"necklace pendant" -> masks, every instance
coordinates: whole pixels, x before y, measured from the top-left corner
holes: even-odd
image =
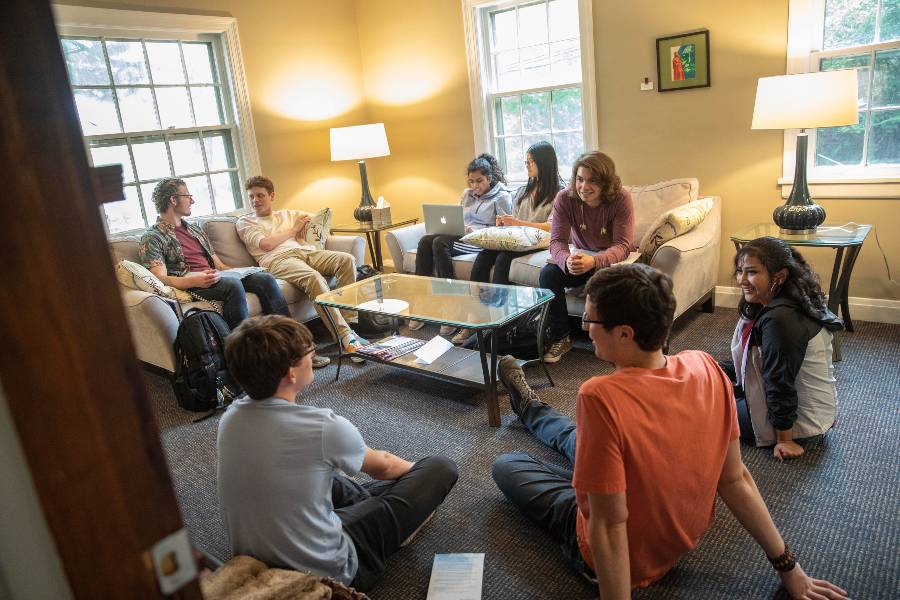
[[[606,234],[606,229],[607,228],[603,227],[601,229],[601,236],[605,236]]]
[[[587,230],[587,226],[585,223],[581,223],[579,227],[582,230],[580,231],[585,231]]]

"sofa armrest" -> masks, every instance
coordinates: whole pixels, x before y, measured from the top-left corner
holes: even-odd
[[[673,289],[677,304],[675,316],[679,316],[714,287],[717,279],[720,256],[721,232],[721,198],[714,197],[713,208],[703,221],[694,229],[663,244],[652,257],[651,265],[670,275],[673,280]]]
[[[354,256],[356,266],[365,264],[365,259],[366,243],[364,238],[360,236],[347,236],[329,235],[326,240],[325,247],[326,250],[346,252]]]
[[[173,345],[179,324],[178,306],[177,302],[149,293],[120,286],[122,299],[131,332],[136,354],[139,360],[164,369],[174,373],[175,365]]]
[[[387,231],[385,237],[386,242],[397,273],[404,273],[404,257],[407,252],[417,249],[419,241],[425,234],[425,227],[424,222],[412,225]]]

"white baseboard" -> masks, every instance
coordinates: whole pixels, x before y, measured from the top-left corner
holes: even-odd
[[[900,301],[895,300],[854,297],[849,297],[850,313],[853,320],[867,321],[894,324],[900,324]],[[740,297],[739,288],[728,286],[715,286],[715,305],[725,307],[736,308]]]

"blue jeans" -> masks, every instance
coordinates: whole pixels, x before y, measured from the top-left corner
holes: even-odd
[[[595,269],[581,275],[572,275],[565,271],[555,264],[547,264],[540,270],[539,281],[539,287],[551,290],[554,294],[554,298],[551,302],[549,309],[550,331],[549,342],[555,342],[569,335],[568,311],[566,302],[565,289],[584,285],[596,271]]]
[[[492,472],[493,479],[506,498],[531,520],[551,535],[558,544],[564,556],[577,571],[593,577],[593,573],[585,563],[579,548],[576,530],[577,510],[575,491],[571,483],[573,471],[542,462],[525,453],[509,453],[498,456],[493,463]],[[522,422],[538,440],[567,458],[574,469],[576,430],[574,422],[547,405],[532,403],[525,408],[520,417]]]
[[[189,291],[204,299],[223,302],[222,315],[229,327],[233,329],[241,322],[249,316],[249,312],[246,297],[247,292],[254,293],[259,299],[263,314],[278,314],[290,317],[285,299],[274,277],[269,272],[255,272],[240,279],[236,277],[223,274],[217,283],[207,288],[191,288]]]

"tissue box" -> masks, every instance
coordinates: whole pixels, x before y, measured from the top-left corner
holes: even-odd
[[[372,224],[376,227],[390,225],[392,222],[390,210],[390,206],[382,208],[372,208],[371,212],[372,216]]]

